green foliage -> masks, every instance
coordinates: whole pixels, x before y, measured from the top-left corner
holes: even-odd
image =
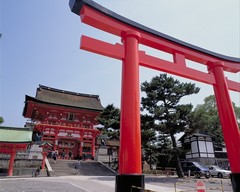
[[[240,107],[237,107],[235,103],[233,101],[233,104],[232,102],[233,106],[235,113],[238,123],[239,128],[240,130]]]
[[[97,118],[98,122],[103,125],[105,129],[110,128],[112,128],[118,130],[120,129],[120,111],[117,107],[116,109],[113,104],[108,104],[110,105],[107,105]]]
[[[166,134],[170,134],[174,135],[175,134],[183,131],[187,128],[189,115],[193,107],[191,104],[179,104],[182,97],[197,93],[199,92],[199,88],[195,87],[195,84],[187,83],[182,83],[177,80],[175,80],[171,77],[169,77],[165,74],[161,74],[153,78],[150,83],[144,82],[141,86],[141,90],[146,93],[146,97],[142,99],[142,110],[147,112],[147,116],[151,123],[154,127],[154,129],[162,133]]]
[[[154,123],[154,119],[150,116],[141,114],[141,131],[142,143],[143,155],[142,153],[143,160],[150,164],[156,163],[157,165],[163,158],[165,162],[166,160],[167,154],[169,150],[171,147],[171,143],[168,137],[162,134],[158,135],[157,131],[155,129]]]
[[[151,144],[149,143],[155,143],[157,140],[156,135],[156,131],[155,131],[152,117],[151,117],[147,115],[141,115],[141,128],[142,132],[141,134],[142,144],[143,148],[149,148],[147,147]]]
[[[1,116],[0,119],[0,124],[4,122],[3,118]]]
[[[102,134],[107,134],[110,139],[113,140],[118,140],[119,138],[120,120],[120,110],[112,105],[114,104],[111,104],[107,105],[97,118],[98,122],[104,126],[102,129]],[[112,130],[108,128],[112,128],[114,130]]]
[[[103,128],[101,132],[103,136],[104,135],[107,135],[108,136],[110,140],[119,140],[120,133],[119,130],[104,129]]]
[[[191,127],[192,127],[199,132],[203,133],[208,134],[212,137],[213,140],[215,145],[221,145],[224,141],[222,133],[222,130],[219,118],[215,97],[214,95],[210,95],[204,99],[204,104],[198,105],[197,105],[192,114],[191,123]],[[240,107],[236,107],[235,103],[234,102],[233,105],[238,123],[240,119]]]

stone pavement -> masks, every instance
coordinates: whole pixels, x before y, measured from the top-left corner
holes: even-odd
[[[0,177],[0,191],[3,192],[115,192],[115,176],[61,176],[59,177],[37,177],[31,178],[9,177]],[[158,192],[175,192],[172,182],[169,187],[163,186],[147,183],[148,181],[145,182],[145,188],[151,190]]]
[[[76,175],[74,176],[45,177],[30,177],[26,178],[20,177],[0,177],[0,192],[115,192],[115,176],[88,176]],[[195,187],[197,179],[179,179],[176,177],[167,177],[161,176],[145,175],[145,189],[150,190],[154,192],[175,192],[174,184],[177,183],[177,191],[195,191],[197,187]],[[205,183],[207,188],[213,192],[217,192],[222,191],[227,192],[231,192],[232,190],[229,179],[218,179],[212,178],[207,180],[206,179],[202,179]],[[224,183],[224,191],[220,187],[220,183]]]

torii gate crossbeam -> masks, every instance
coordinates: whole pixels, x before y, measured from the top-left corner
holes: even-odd
[[[81,39],[81,49],[82,49],[114,58],[119,59],[123,61],[122,70],[122,84],[121,107],[120,136],[119,169],[119,175],[116,176],[116,192],[131,191],[132,186],[137,186],[144,190],[144,176],[142,175],[141,160],[140,110],[139,79],[139,65],[146,67],[180,76],[212,85],[213,85],[217,103],[222,129],[232,173],[232,184],[234,192],[240,191],[240,166],[239,162],[240,156],[240,133],[228,90],[240,92],[240,83],[229,80],[224,76],[224,71],[235,73],[240,72],[240,58],[235,58],[222,55],[200,48],[168,36],[148,28],[115,13],[90,0],[70,0],[69,4],[72,11],[81,17],[82,22],[104,31],[120,37],[123,44],[118,43],[114,45],[99,40],[84,36]],[[139,50],[139,43],[173,55],[173,62],[168,61],[148,55],[144,52]],[[208,73],[206,73],[186,67],[186,60],[190,60],[206,66],[208,69]]]

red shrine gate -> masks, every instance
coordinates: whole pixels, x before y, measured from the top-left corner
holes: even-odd
[[[100,102],[99,96],[78,93],[66,91],[39,85],[36,94],[36,98],[26,96],[23,116],[30,119],[34,126],[33,132],[35,141],[40,140],[49,144],[50,145],[43,145],[45,154],[58,149],[59,157],[67,159],[69,158],[69,153],[71,151],[72,159],[79,158],[86,158],[93,159],[95,156],[95,148],[96,138],[101,132],[93,127],[97,124],[96,118],[103,109],[103,108]]]
[[[7,127],[4,127],[0,126],[0,153],[7,154],[11,155],[10,156],[8,171],[8,176],[12,176],[13,174],[13,169],[14,165],[15,157],[17,153],[22,151],[26,151],[28,146],[31,144],[32,140],[32,130],[28,128]]]
[[[139,65],[157,70],[162,71],[205,83],[213,85],[215,94],[224,137],[228,153],[232,174],[232,181],[234,192],[240,191],[240,166],[239,162],[240,156],[240,133],[231,101],[228,90],[231,90],[240,92],[240,83],[226,79],[224,75],[224,71],[235,73],[240,72],[240,59],[221,55],[189,44],[173,38],[148,28],[121,16],[90,0],[69,0],[71,11],[80,16],[82,22],[104,31],[120,37],[123,44],[112,44],[88,37],[82,35],[81,42],[81,49],[104,55],[113,58],[123,60],[122,71],[122,86],[121,109],[120,140],[119,167],[119,175],[116,176],[116,192],[125,191],[131,191],[132,185],[144,188],[144,176],[142,175],[141,160],[140,114],[139,75]],[[139,43],[170,54],[174,57],[172,62],[148,55],[144,52],[138,49]],[[186,67],[186,59],[208,66],[208,73]]]

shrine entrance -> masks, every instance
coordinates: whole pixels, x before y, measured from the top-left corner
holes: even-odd
[[[236,73],[240,72],[240,58],[235,58],[222,55],[215,53],[173,38],[144,26],[119,15],[90,0],[70,0],[69,3],[71,10],[80,17],[82,22],[104,31],[120,37],[121,43],[113,44],[82,35],[80,48],[95,53],[118,59],[122,61],[122,84],[121,107],[120,136],[119,169],[119,175],[116,176],[116,192],[130,192],[134,186],[144,189],[144,176],[142,175],[141,152],[140,106],[140,101],[139,66],[142,66],[187,78],[193,80],[212,85],[214,89],[219,115],[232,173],[232,184],[234,192],[240,191],[240,166],[239,162],[240,156],[240,133],[230,97],[229,90],[240,92],[240,83],[225,78],[224,72]],[[140,44],[144,45],[169,54],[173,57],[173,61],[169,61],[149,55],[139,49]],[[189,68],[186,64],[186,59],[206,66],[208,70],[206,73],[195,69]]]
[[[80,159],[80,158],[84,160],[89,159],[94,159],[95,153],[96,152],[92,150],[95,149],[95,146],[92,146],[93,141],[87,142],[82,142],[82,143],[77,139],[71,139],[63,138],[59,138],[58,145],[56,146],[56,150],[58,150],[60,159]]]
[[[69,154],[72,159],[82,159],[80,158],[94,159],[95,155],[95,144],[96,138],[101,132],[93,126],[98,124],[96,118],[103,109],[98,96],[78,93],[52,88],[40,85],[37,89],[36,99],[26,95],[25,108],[24,106],[23,116],[31,119],[31,123],[25,126],[33,126],[35,141],[48,143],[51,147],[44,148],[46,154],[50,154],[57,149],[58,152],[58,158],[63,159],[69,159]]]
[[[80,146],[80,142],[76,139],[71,139],[59,138],[57,149],[59,153],[59,158],[64,159],[74,159],[78,157],[79,155],[79,150],[78,150]],[[63,158],[63,154],[65,154],[64,156]]]

